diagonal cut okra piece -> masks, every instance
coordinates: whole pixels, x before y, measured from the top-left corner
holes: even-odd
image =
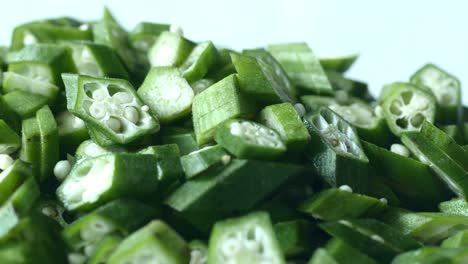
[[[20,148],[21,144],[21,139],[11,127],[2,119],[0,119],[0,134],[2,135],[0,138],[0,154],[10,154],[14,152]]]
[[[168,31],[165,31],[160,34],[157,39],[151,47],[148,52],[148,58],[150,63],[152,67],[159,66],[169,66],[178,67],[187,59],[195,44],[176,33]]]
[[[289,221],[274,224],[274,230],[282,251],[285,257],[289,258],[297,256],[298,257],[303,256],[308,254],[314,246],[313,244],[315,227],[311,222],[303,219],[297,219]]]
[[[320,63],[324,69],[324,70],[329,71],[335,71],[341,73],[343,73],[347,71],[355,62],[358,58],[360,54],[351,54],[347,55],[334,57],[320,57],[319,59]]]
[[[196,45],[188,56],[186,60],[180,65],[180,69],[183,73],[183,77],[189,82],[197,81],[204,77],[207,73],[210,68],[215,62],[217,54],[216,48],[211,41],[206,41]]]
[[[27,178],[32,176],[32,171],[30,165],[20,160],[16,160],[14,163],[0,173],[0,206],[6,202],[15,192],[19,186],[21,186]]]

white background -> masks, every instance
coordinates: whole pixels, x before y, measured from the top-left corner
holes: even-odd
[[[76,1],[43,0],[39,1],[10,0],[1,2],[0,44],[8,44],[13,26],[34,19],[67,15],[86,20],[100,18],[104,4],[110,7],[119,20],[128,30],[141,21],[173,23],[181,25],[187,37],[194,40],[212,40],[217,44],[237,49],[259,47],[271,43],[280,43],[294,41],[307,41],[317,54],[322,56],[337,55],[358,52],[362,55],[349,72],[349,76],[368,82],[374,94],[378,93],[383,84],[395,81],[405,81],[419,67],[428,62],[433,62],[460,78],[463,84],[468,84],[468,14],[468,1],[460,0],[435,1],[431,0],[399,0],[387,1],[365,0],[352,1],[340,0],[290,0],[286,1],[262,0],[241,0],[237,1],[195,0],[190,1],[172,0],[144,1],[140,0],[108,1],[84,0]],[[463,102],[468,103],[468,92],[464,88]]]

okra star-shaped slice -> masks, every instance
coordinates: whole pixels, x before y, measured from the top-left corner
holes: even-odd
[[[148,110],[148,106],[145,106],[129,82],[120,79],[102,78],[71,74],[63,74],[63,78],[66,87],[67,103],[67,107],[70,112],[81,119],[104,135],[116,144],[127,144],[141,137],[159,130],[159,121]]]

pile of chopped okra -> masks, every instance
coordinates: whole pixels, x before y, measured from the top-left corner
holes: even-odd
[[[274,44],[261,48],[236,51],[215,46],[211,41],[194,42],[184,37],[179,26],[143,22],[127,33],[106,9],[101,20],[85,23],[68,17],[29,22],[14,29],[10,46],[0,48],[0,263],[141,264],[151,263],[178,264],[246,264],[445,263],[468,263],[468,108],[462,105],[460,83],[457,78],[432,63],[416,69],[409,80],[388,84],[376,98],[370,94],[366,84],[346,77],[344,72],[357,60],[357,55],[318,59],[306,43]]]

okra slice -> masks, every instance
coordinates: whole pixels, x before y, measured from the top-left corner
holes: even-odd
[[[186,155],[182,156],[180,160],[187,179],[194,177],[199,175],[205,171],[215,166],[220,164],[229,163],[232,157],[219,145],[215,145],[213,146],[208,146],[201,149],[193,151]]]
[[[310,95],[304,95],[300,97],[301,104],[302,103],[303,104],[305,108],[307,113],[310,112],[317,112],[320,108],[325,107],[327,107],[334,104],[337,104],[335,98],[326,96]]]
[[[350,244],[340,239],[336,238],[332,238],[326,245],[326,251],[332,259],[336,261],[335,263],[343,264],[348,263],[351,259],[353,263],[368,264],[377,264],[378,262],[374,259],[352,246],[355,244]]]
[[[343,93],[349,96],[352,96],[360,99],[364,101],[372,101],[373,99],[372,95],[369,92],[367,84],[363,82],[357,80],[351,79],[344,77],[341,73],[334,71],[327,70],[326,73],[330,83],[332,87],[336,94]]]
[[[193,98],[192,109],[193,122],[197,143],[200,145],[210,142],[213,138],[216,128],[222,123],[230,119],[237,118],[251,114],[255,108],[251,103],[244,95],[240,93],[235,75],[229,75],[229,76],[216,83]]]
[[[31,93],[36,94],[43,96],[47,98],[49,103],[53,102],[57,96],[59,91],[59,87],[51,83],[44,81],[35,79],[28,77],[12,72],[3,72],[3,92],[8,93],[18,90]]]
[[[20,148],[21,144],[21,139],[15,131],[2,119],[0,119],[0,135],[2,135],[0,138],[0,154],[9,154],[13,153]]]
[[[212,79],[210,79],[204,78],[191,83],[190,84],[195,94],[198,94],[205,90],[215,83],[216,82]]]
[[[358,218],[364,216],[374,216],[386,209],[386,201],[377,199],[376,198],[360,194],[350,192],[349,187],[343,186],[340,188],[334,188],[323,191],[313,196],[305,201],[300,205],[299,210],[312,216],[317,219],[328,221],[333,221],[345,218]]]
[[[36,112],[36,116],[23,121],[22,136],[22,147],[20,155],[21,159],[32,164],[33,172],[34,175],[39,182],[43,182],[52,175],[53,169],[59,158],[59,139],[57,125],[53,115],[48,106],[45,106]]]
[[[21,90],[15,90],[11,92],[4,95],[3,98],[6,105],[8,107],[14,112],[22,119],[28,118],[34,115],[37,111],[48,103],[48,98],[41,95],[23,91]]]
[[[122,79],[118,79],[102,78],[70,74],[63,74],[63,79],[66,84],[67,104],[68,111],[75,115],[107,137],[111,141],[117,144],[127,144],[145,135],[155,132],[159,130],[159,123],[155,117],[150,113],[136,93],[130,83]]]
[[[188,82],[183,77],[181,73],[177,68],[171,67],[153,67],[148,74],[140,88],[138,88],[138,94],[162,123],[168,123],[186,116],[190,113],[192,102],[194,97],[194,93]]]
[[[129,79],[129,76],[127,70],[114,50],[108,46],[89,42],[70,42],[64,44],[70,48],[73,60],[79,74],[100,77],[107,77]]]
[[[439,210],[444,213],[458,215],[463,216],[467,216],[468,218],[468,204],[464,198],[456,198],[447,201],[441,202],[439,205]]]
[[[192,42],[188,40],[176,33],[167,31],[161,33],[157,39],[151,47],[148,52],[148,56],[151,66],[170,66],[177,67],[181,65],[187,58],[195,45]]]
[[[16,161],[0,173],[0,205],[4,204],[13,194],[17,189],[27,178],[32,176],[32,171],[30,165],[20,160],[16,160]]]
[[[91,140],[84,140],[78,147],[75,153],[75,157],[77,161],[84,159],[97,157],[102,155],[120,152],[124,152],[127,151],[123,148],[118,146],[106,148],[102,147]]]
[[[159,220],[154,220],[143,227],[131,234],[125,239],[121,243],[109,258],[107,263],[111,264],[124,263],[152,263],[150,262],[177,264],[184,264],[189,263],[190,257],[190,250],[184,239],[165,223]]]
[[[438,107],[437,116],[437,121],[446,124],[452,124],[456,123],[460,120],[460,116],[462,109],[461,87],[460,82],[457,78],[434,64],[426,64],[415,73],[411,78],[411,82],[425,89],[432,91],[436,98]]]
[[[192,129],[189,129],[177,127],[166,127],[160,132],[161,138],[161,142],[164,144],[176,144],[179,148],[181,155],[186,155],[194,151],[198,150],[198,146],[195,135]]]
[[[183,73],[183,77],[189,82],[193,82],[199,80],[204,77],[207,73],[210,67],[215,63],[217,52],[215,47],[211,41],[206,41],[196,45],[188,56],[186,60],[181,64],[180,69]]]
[[[325,70],[330,71],[335,71],[341,73],[343,73],[347,71],[355,62],[358,58],[360,54],[350,54],[348,55],[339,56],[333,57],[320,57],[319,59],[320,63]]]
[[[404,235],[398,230],[379,221],[371,219],[364,219],[360,220],[339,220],[335,222],[331,222],[319,224],[320,227],[328,233],[337,238],[351,245],[355,248],[378,260],[385,262],[390,262],[396,255],[412,249],[420,247],[419,243],[408,236]]]
[[[302,94],[306,93],[323,94],[333,94],[332,87],[321,65],[319,60],[315,55],[311,48],[305,43],[288,43],[286,44],[281,44],[269,45],[267,49],[280,64],[286,72],[292,83],[300,89],[298,92]]]
[[[205,242],[204,242],[200,240],[192,240],[188,245],[190,249],[190,260],[189,264],[207,264],[208,262],[208,248]]]
[[[408,83],[400,83],[396,82],[385,87],[380,96],[383,113],[389,127],[393,134],[400,137],[403,132],[414,131],[419,131],[424,121],[424,120],[433,123],[435,119],[436,109],[436,104],[434,96],[429,92]]]
[[[260,122],[278,133],[289,151],[301,151],[310,140],[310,135],[304,125],[296,109],[289,103],[284,103],[267,106],[260,113]]]
[[[314,252],[311,258],[307,263],[308,264],[339,264],[327,251],[326,249],[322,248],[317,248]],[[351,258],[354,259],[356,258]]]
[[[96,245],[93,253],[91,257],[89,258],[88,263],[91,264],[98,264],[107,263],[108,260],[110,256],[115,250],[121,242],[124,239],[120,236],[112,235],[114,236],[108,236],[103,239],[98,243]]]
[[[362,144],[366,153],[369,158],[371,166],[375,168],[376,176],[382,179],[396,194],[399,199],[406,205],[410,207],[429,210],[434,209],[434,205],[449,198],[450,194],[448,189],[444,184],[442,180],[434,174],[429,166],[412,158],[403,156],[399,154],[386,149],[364,141]]]
[[[304,117],[304,122],[311,135],[311,140],[306,148],[305,153],[312,164],[314,171],[328,183],[331,187],[338,187],[342,185],[348,185],[354,190],[365,193],[367,189],[368,179],[368,159],[362,149],[359,139],[353,127],[352,127],[338,115],[328,108],[321,108],[318,112],[309,114]]]
[[[451,248],[468,247],[468,230],[463,230],[448,238],[442,241],[441,246],[441,247],[446,248]]]
[[[89,210],[120,196],[140,198],[150,194],[156,191],[159,183],[157,166],[153,166],[156,162],[155,157],[151,155],[123,153],[113,153],[83,160],[75,165],[68,176],[58,188],[56,192],[58,198],[64,205],[66,209],[70,211],[81,210]]]
[[[241,217],[224,220],[216,223],[210,236],[209,244],[208,263],[230,263],[234,264],[241,263],[285,263],[281,248],[276,237],[268,214],[263,212],[255,212]]]
[[[238,119],[234,119],[221,124],[217,129],[215,137],[215,141],[229,152],[239,158],[252,159],[274,159],[286,152],[286,147],[278,134],[273,130],[267,127],[252,121]]]
[[[297,219],[289,221],[277,223],[273,226],[278,243],[279,242],[281,249],[283,253],[287,258],[307,255],[312,250],[313,246],[313,241],[315,228],[312,223],[303,219]]]
[[[139,51],[146,53],[149,49],[154,43],[162,32],[170,30],[170,25],[166,24],[153,23],[149,22],[139,22],[133,29],[129,34],[130,41],[133,47]]]
[[[98,248],[100,242],[107,237],[116,236],[125,236],[142,226],[157,215],[157,211],[151,207],[136,201],[127,199],[117,199],[101,206],[70,224],[62,232],[63,237],[72,254],[79,254],[87,258],[93,256]]]

